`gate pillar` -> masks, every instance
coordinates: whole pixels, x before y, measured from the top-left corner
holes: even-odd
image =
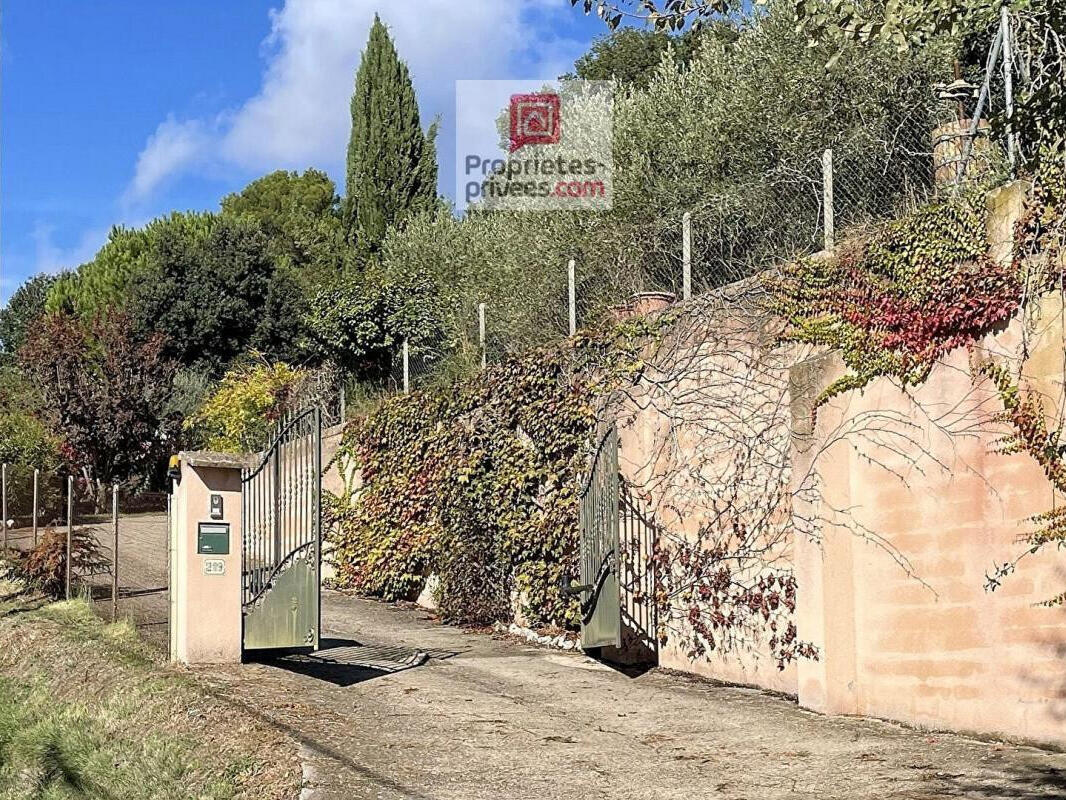
[[[240,663],[242,650],[242,535],[241,470],[248,462],[239,456],[199,451],[180,453],[180,464],[172,467],[173,492],[170,521],[170,660],[189,664]]]

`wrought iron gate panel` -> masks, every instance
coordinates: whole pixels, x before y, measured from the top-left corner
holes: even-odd
[[[581,550],[580,569],[582,603],[581,646],[586,648],[621,645],[621,613],[618,576],[619,550],[619,497],[618,442],[617,430],[612,426],[599,441],[585,482],[579,494],[580,546]]]
[[[243,533],[242,540],[242,585],[243,641],[244,649],[259,649],[309,646],[318,649],[320,638],[321,514],[321,410],[316,407],[285,416],[275,426],[271,440],[257,467],[245,469],[242,475]]]

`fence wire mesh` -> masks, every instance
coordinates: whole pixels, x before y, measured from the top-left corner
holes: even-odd
[[[116,618],[128,616],[141,623],[153,614],[160,618],[163,604],[155,603],[155,607],[139,605],[132,599],[164,594],[167,590],[166,558],[168,498],[165,492],[130,492],[89,482],[82,476],[19,465],[5,465],[6,481],[0,491],[6,511],[2,547],[4,556],[22,563],[21,571],[43,590],[63,596],[67,594],[66,563],[70,559],[70,595],[83,597],[99,608],[101,615]]]
[[[942,86],[912,85],[901,91],[898,107],[872,107],[862,114],[849,110],[848,123],[819,136],[808,129],[809,144],[790,142],[779,152],[744,157],[734,176],[719,174],[706,193],[689,203],[649,209],[638,219],[626,217],[623,224],[609,213],[573,216],[574,212],[526,213],[522,220],[499,211],[463,220],[479,243],[509,238],[523,254],[495,270],[488,248],[483,271],[472,277],[455,274],[456,283],[466,282],[435,333],[395,344],[387,377],[359,382],[331,377],[334,388],[344,385],[344,401],[329,397],[327,421],[338,421],[373,407],[384,395],[427,388],[542,345],[561,340],[575,329],[589,329],[643,304],[637,297],[651,293],[664,302],[704,293],[836,245],[905,213],[940,194],[954,192],[966,181],[1008,174],[1002,132],[991,129],[986,120],[1003,102],[995,93],[1003,89],[992,80],[977,124],[971,124],[980,88],[959,78],[952,84]],[[608,259],[580,252],[581,246],[568,244],[577,229],[613,256]],[[571,256],[575,262],[572,276],[567,264]]]

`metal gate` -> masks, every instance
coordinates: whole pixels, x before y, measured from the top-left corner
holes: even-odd
[[[321,508],[321,409],[316,407],[285,416],[275,427],[269,445],[257,467],[242,471],[243,534],[242,538],[243,644],[245,649],[304,647],[318,649],[320,640]]]
[[[582,594],[581,646],[585,649],[607,646],[621,647],[621,611],[618,574],[619,552],[619,499],[618,436],[613,425],[601,438],[594,452],[589,472],[579,494],[580,554],[580,584],[571,591]]]

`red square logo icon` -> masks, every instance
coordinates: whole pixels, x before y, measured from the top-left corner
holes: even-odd
[[[510,99],[510,151],[514,152],[526,144],[551,144],[558,143],[560,138],[560,97],[554,93],[513,94]]]

